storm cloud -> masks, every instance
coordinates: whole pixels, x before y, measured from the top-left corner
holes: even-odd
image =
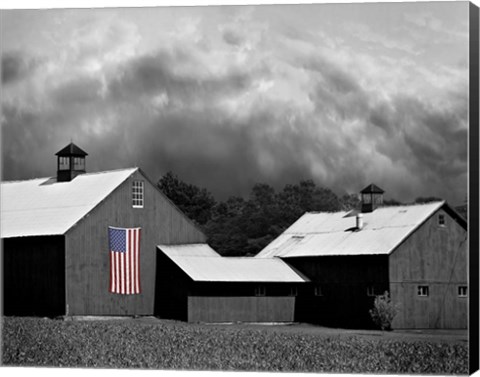
[[[27,77],[34,72],[35,68],[41,63],[36,60],[17,51],[8,51],[10,52],[2,53],[1,71],[2,73],[2,85],[7,85],[23,79]]]
[[[105,18],[102,12],[90,17],[88,11],[64,14],[52,11],[52,17],[61,15],[75,39],[67,43],[57,32],[54,36],[63,49],[56,55],[49,51],[4,51],[2,77],[4,88],[2,126],[3,180],[20,179],[54,175],[56,166],[54,154],[72,140],[89,153],[87,165],[89,171],[139,166],[155,181],[171,169],[185,181],[210,189],[220,200],[232,195],[247,195],[254,182],[265,182],[278,188],[301,179],[313,179],[318,185],[330,187],[339,194],[356,192],[372,181],[386,190],[387,196],[407,201],[419,196],[441,196],[455,204],[463,201],[466,191],[467,168],[468,98],[468,70],[459,64],[430,65],[431,74],[425,74],[426,64],[415,56],[424,46],[402,35],[397,44],[388,41],[384,31],[370,26],[366,29],[351,22],[345,25],[342,38],[323,30],[304,32],[296,21],[281,28],[254,8],[223,8],[221,18],[193,9],[184,9],[178,23],[189,27],[164,30],[146,43],[145,33],[123,9]],[[455,43],[461,45],[459,62],[467,51],[468,41],[457,35]],[[365,41],[362,49],[355,43],[361,37]],[[349,42],[348,36],[353,30],[357,32]],[[374,54],[367,47],[374,44]]]

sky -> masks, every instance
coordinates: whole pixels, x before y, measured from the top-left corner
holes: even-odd
[[[468,2],[462,2],[327,4],[78,9],[4,10],[1,15],[2,82],[1,87],[2,108],[1,121],[3,181],[52,176],[56,171],[55,153],[72,141],[87,152],[87,170],[91,172],[139,166],[154,183],[169,170],[182,180],[210,190],[219,201],[233,195],[247,197],[254,183],[267,183],[277,190],[303,179],[312,179],[318,186],[331,188],[338,195],[358,192],[372,182],[384,189],[386,198],[409,202],[420,196],[439,196],[454,205],[463,203],[467,195],[468,91]]]

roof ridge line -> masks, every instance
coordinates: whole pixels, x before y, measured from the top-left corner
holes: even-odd
[[[88,175],[92,175],[108,173],[115,172],[123,171],[134,170],[138,169],[138,167],[132,167],[128,168],[122,168],[114,169],[103,171],[93,172],[89,172],[78,175],[76,178]]]
[[[40,210],[49,209],[53,207],[37,207],[35,208],[22,209],[14,210],[4,210],[0,211],[3,213],[12,212],[20,212],[29,211]],[[96,203],[89,203],[87,204],[78,205],[64,206],[55,206],[54,209],[63,208],[73,208],[84,207],[88,207]]]
[[[107,173],[123,171],[132,170],[138,169],[138,167],[132,167],[128,168],[121,168],[102,171],[92,172],[87,172],[76,176],[76,178],[88,175],[102,174]],[[47,177],[40,177],[25,179],[9,180],[3,181],[5,180],[1,180],[1,184],[8,184],[12,183],[25,182],[37,180],[48,180],[56,178],[56,176],[49,176]],[[62,183],[69,183],[67,182],[59,182]]]
[[[299,238],[303,238],[309,235],[328,234],[340,233],[344,233],[348,231],[350,229],[345,229],[343,230],[335,230],[320,232],[312,232],[304,233],[298,232],[292,233],[288,232],[284,232],[283,235],[288,235],[293,237],[297,236]],[[402,228],[414,226],[417,224],[405,224],[407,225],[390,226],[386,226],[371,228],[361,229],[364,230],[378,230],[388,228]]]
[[[442,200],[437,200],[429,202],[421,203],[408,203],[397,205],[386,205],[376,208],[375,211],[386,209],[398,208],[407,207],[424,206],[441,203],[445,203],[447,201],[444,199],[440,199]],[[334,214],[349,213],[355,210],[356,209],[350,209],[352,210],[344,211],[306,211],[300,218],[304,215],[309,214]],[[365,214],[369,214],[374,212],[368,212],[366,213],[362,213]]]

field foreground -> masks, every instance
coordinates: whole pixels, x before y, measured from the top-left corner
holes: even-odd
[[[375,373],[468,374],[468,346],[465,340],[449,340],[447,335],[444,341],[431,338],[412,337],[380,332],[348,332],[331,329],[324,331],[317,327],[286,326],[196,325],[173,321],[153,320],[66,321],[37,318],[25,318],[3,317],[2,322],[2,361],[3,365],[121,368],[200,370],[275,371],[294,372],[363,373]]]

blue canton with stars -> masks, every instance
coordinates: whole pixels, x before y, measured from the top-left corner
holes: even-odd
[[[109,228],[109,239],[110,251],[117,252],[126,252],[126,230]]]

